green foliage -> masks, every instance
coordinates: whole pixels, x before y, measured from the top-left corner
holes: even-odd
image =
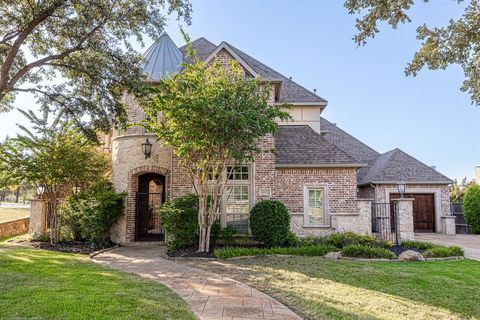
[[[392,252],[386,249],[378,247],[373,247],[368,245],[358,244],[351,244],[344,247],[341,252],[343,256],[349,257],[364,258],[368,258],[372,259],[374,258],[395,259],[396,255]]]
[[[405,247],[410,248],[421,250],[426,250],[434,248],[439,247],[439,245],[427,242],[410,240],[411,241],[404,241],[400,244]]]
[[[245,256],[268,255],[272,255],[276,254],[281,255],[288,255],[311,256],[322,256],[329,252],[333,252],[339,250],[333,246],[323,245],[325,246],[311,245],[313,246],[291,247],[284,247],[262,248],[240,247],[227,248],[219,249],[215,249],[214,252],[215,257],[222,259],[226,259],[236,257]]]
[[[198,196],[191,194],[183,197],[175,198],[164,203],[159,210],[160,219],[167,235],[167,245],[169,249],[176,250],[194,245],[198,240]]]
[[[34,241],[45,242],[50,242],[50,235],[47,233],[40,233],[42,234],[35,235],[33,238]]]
[[[475,181],[473,180],[469,181],[468,182],[466,177],[459,183],[456,179],[454,182],[450,187],[450,201],[455,203],[459,203],[463,202],[464,197],[469,188],[473,185],[475,185]]]
[[[290,247],[299,246],[301,242],[300,241],[296,234],[290,231],[289,231],[287,235],[287,237],[284,245],[288,247]]]
[[[461,247],[455,246],[446,246],[448,247],[440,246],[435,246],[437,247],[430,248],[421,254],[425,257],[430,258],[450,257],[457,256],[464,256],[464,251]]]
[[[291,239],[290,230],[290,214],[286,206],[282,202],[275,200],[262,200],[253,207],[250,214],[250,227],[254,239],[263,243],[268,247],[283,246]]]
[[[472,185],[469,189],[465,195],[463,205],[463,209],[466,222],[470,225],[469,232],[474,233],[480,233],[480,185]]]
[[[112,125],[111,116],[115,115],[124,121],[125,115],[125,108],[121,101],[124,90],[141,97],[144,74],[140,68],[141,56],[132,49],[130,42],[132,37],[143,44],[144,35],[154,39],[161,35],[166,23],[166,13],[173,13],[190,23],[191,6],[188,0],[149,0],[141,1],[119,0],[105,0],[65,1],[47,0],[45,1],[0,1],[0,8],[0,109],[13,105],[15,93],[28,92],[35,94],[44,109],[64,110],[69,118],[86,120],[98,128],[106,130]],[[79,126],[85,123],[78,121]]]
[[[236,233],[236,231],[233,227],[229,226],[228,226],[225,228],[220,230],[219,234],[219,238],[223,241],[224,244],[229,245],[233,244],[235,242],[235,238],[234,237]]]
[[[103,245],[108,243],[110,230],[113,224],[122,214],[124,193],[116,193],[111,183],[105,180],[100,180],[90,187],[88,187],[75,194],[70,196],[66,201],[64,210],[66,226],[71,229],[75,236],[79,236],[83,239]]]
[[[141,105],[147,116],[142,123],[149,131],[154,133],[168,146],[172,148],[189,174],[199,199],[199,228],[199,251],[208,251],[207,231],[214,221],[219,208],[219,195],[223,194],[227,176],[227,166],[241,164],[253,160],[253,154],[271,151],[259,148],[259,140],[276,132],[276,119],[290,119],[289,113],[284,110],[287,106],[269,103],[269,84],[260,79],[246,77],[244,70],[237,61],[232,60],[226,68],[218,59],[208,64],[198,58],[190,48],[184,60],[183,71],[151,88],[150,101]]]
[[[160,219],[167,235],[167,247],[172,250],[177,250],[196,245],[198,245],[198,232],[199,228],[198,223],[198,197],[194,194],[190,194],[185,196],[172,199],[162,204],[159,210]],[[223,231],[220,226],[220,224],[217,220],[212,226],[211,231],[210,240],[213,245],[222,234],[229,234],[230,231]]]
[[[456,3],[464,3],[464,14],[460,17],[451,18],[446,26],[428,27],[425,23],[417,28],[417,39],[421,41],[421,46],[405,70],[406,75],[416,76],[419,71],[425,67],[431,70],[444,70],[451,65],[459,65],[463,69],[465,77],[461,90],[469,93],[473,104],[480,105],[480,81],[479,77],[480,39],[477,31],[480,20],[480,8],[476,0],[467,1],[461,0]],[[355,21],[358,32],[354,39],[357,44],[361,45],[365,44],[367,39],[379,32],[378,22],[386,22],[395,29],[398,25],[411,21],[408,12],[415,2],[410,0],[360,1],[356,0],[345,0],[345,6],[350,14],[363,15]]]
[[[388,248],[394,245],[390,242],[377,239],[372,235],[360,235],[353,232],[342,232],[340,233],[334,233],[329,235],[325,237],[312,237],[312,236],[303,238],[300,240],[302,245],[310,245],[314,244],[325,245],[331,245],[336,247],[340,249],[346,246],[351,244],[355,244],[366,245],[374,247]]]

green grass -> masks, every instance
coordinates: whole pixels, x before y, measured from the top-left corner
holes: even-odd
[[[102,267],[91,262],[87,258],[75,255],[56,253],[43,250],[17,248],[0,244],[0,313],[0,319],[195,319],[189,308],[181,298],[161,284],[142,279],[136,276]]]
[[[298,312],[306,319],[480,319],[480,262],[471,260],[402,263],[396,262],[370,262],[332,261],[317,257],[299,257],[261,256],[253,258],[195,262],[196,266],[246,282],[259,289],[274,296]]]
[[[18,208],[0,207],[0,223],[19,219],[29,217],[30,215],[30,209],[28,208]]]

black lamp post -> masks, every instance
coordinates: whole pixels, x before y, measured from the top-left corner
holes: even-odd
[[[150,158],[152,149],[152,144],[149,140],[148,137],[144,143],[142,143],[142,152],[144,153],[145,157],[145,159]]]
[[[406,189],[406,185],[404,181],[402,180],[400,180],[397,184],[397,188],[401,198],[404,198],[404,194]]]

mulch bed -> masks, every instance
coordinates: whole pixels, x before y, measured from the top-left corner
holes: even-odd
[[[167,256],[174,258],[215,258],[213,254],[213,249],[210,250],[210,252],[198,252],[198,247],[191,247],[187,248],[173,251],[169,249],[166,253]]]
[[[80,254],[88,255],[96,251],[106,248],[111,246],[104,247],[93,243],[80,242],[80,241],[59,242],[58,244],[53,245],[48,242],[30,241],[25,240],[23,241],[18,241],[18,243],[36,248],[60,252]]]
[[[395,245],[389,248],[388,249],[396,255],[398,256],[402,253],[409,250],[414,251],[421,253],[424,251],[413,248],[409,248],[399,245]]]

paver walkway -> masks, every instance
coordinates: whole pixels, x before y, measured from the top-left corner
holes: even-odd
[[[269,319],[273,320],[302,319],[281,303],[261,292],[237,281],[209,272],[175,262],[164,258],[165,248],[158,247],[120,247],[100,254],[92,258],[92,261],[117,269],[137,274],[143,277],[157,281],[167,286],[184,298],[194,312],[200,319],[205,320]]]
[[[465,252],[465,257],[476,260],[480,260],[480,235],[450,235],[434,233],[415,233],[415,239],[421,241],[426,241],[442,245],[455,245],[464,248]]]

